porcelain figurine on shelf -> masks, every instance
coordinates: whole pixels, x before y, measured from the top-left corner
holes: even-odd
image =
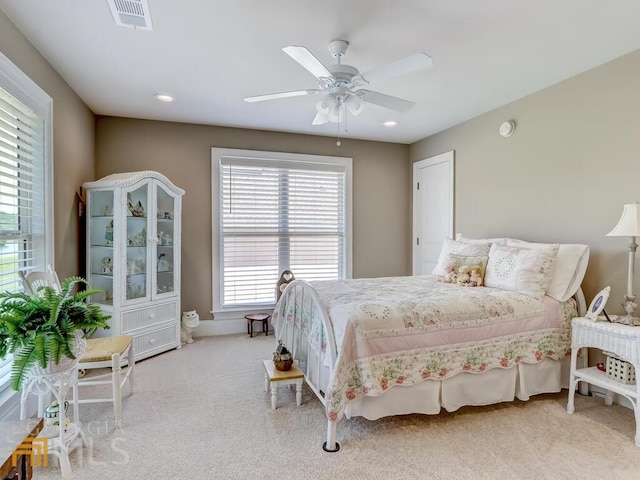
[[[106,226],[105,237],[107,245],[113,245],[113,240],[114,224],[112,219]]]
[[[165,272],[170,271],[170,265],[169,261],[164,257],[166,257],[166,253],[162,253],[158,255],[157,270],[159,272]]]
[[[135,207],[130,207],[130,209],[132,216],[137,217],[144,217],[144,209],[140,201],[139,200]]]
[[[109,274],[113,273],[113,265],[112,261],[110,257],[104,257],[102,260],[101,273],[105,274]]]
[[[142,201],[138,201],[136,205],[133,205],[133,203],[131,199],[131,194],[127,192],[127,205],[130,215],[136,217],[144,217],[144,208],[141,202]]]

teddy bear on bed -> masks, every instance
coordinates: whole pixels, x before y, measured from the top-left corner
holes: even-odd
[[[447,263],[445,267],[445,275],[440,279],[444,283],[456,283],[456,279],[457,275],[455,271],[455,266],[451,263]]]
[[[469,283],[470,279],[470,269],[468,265],[461,265],[458,270],[457,279],[457,284],[461,286],[465,286]]]
[[[477,268],[472,268],[470,272],[468,286],[482,286],[483,282],[482,275],[481,277],[480,270]]]

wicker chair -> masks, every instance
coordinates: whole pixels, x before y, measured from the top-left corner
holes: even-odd
[[[72,383],[73,397],[70,403],[74,404],[74,421],[79,421],[79,403],[88,403],[112,402],[114,406],[114,414],[116,426],[121,426],[122,396],[122,388],[128,379],[130,392],[133,392],[133,374],[135,363],[133,336],[129,335],[114,336],[88,339],[85,353],[80,359],[78,365],[79,378]],[[48,285],[60,291],[61,285],[56,272],[49,266],[47,272],[33,271],[26,274],[19,272],[26,292],[32,295],[36,295],[40,287]],[[112,385],[112,395],[108,398],[79,398],[78,388],[94,385]],[[97,375],[86,375],[87,370],[109,368],[110,372]]]

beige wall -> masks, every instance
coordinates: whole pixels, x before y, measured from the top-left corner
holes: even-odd
[[[109,117],[96,117],[96,179],[117,172],[145,170],[157,170],[186,191],[183,202],[182,310],[197,309],[203,319],[210,317],[208,313],[212,307],[211,147],[219,147],[353,157],[353,276],[358,277],[405,275],[410,273],[411,253],[408,249],[411,211],[410,202],[410,167],[407,161],[409,146],[365,141],[343,140],[341,147],[337,147],[333,138],[187,124]]]
[[[589,244],[591,248],[591,259],[583,287],[588,301],[599,290],[607,285],[613,286],[607,313],[622,313],[620,303],[626,290],[627,255],[626,246],[628,239],[605,236],[617,223],[625,203],[640,202],[640,50],[416,143],[410,147],[410,161],[414,162],[450,150],[455,150],[455,230],[469,236],[510,236],[533,241]],[[517,129],[511,137],[505,139],[498,134],[498,125],[509,118],[517,121]],[[636,291],[640,296],[640,283],[636,274]]]
[[[0,14],[0,51],[46,92],[53,100],[54,141],[54,194],[55,266],[61,278],[82,273],[84,261],[79,250],[80,238],[83,234],[77,213],[76,191],[83,182],[94,178],[94,115],[63,79],[13,25],[1,11]]]
[[[47,92],[54,100],[55,225],[56,267],[62,276],[83,272],[75,192],[82,183],[114,172],[148,169],[159,170],[184,189],[183,306],[205,312],[211,308],[211,231],[210,150],[212,146],[354,157],[354,277],[410,274],[411,257],[411,163],[452,149],[456,154],[456,230],[470,236],[506,235],[536,241],[587,243],[593,251],[584,286],[588,299],[605,284],[613,285],[610,313],[620,313],[619,301],[626,287],[626,239],[605,237],[619,218],[623,204],[640,200],[639,165],[640,155],[640,50],[600,67],[408,146],[374,142],[345,140],[338,149],[333,138],[107,117],[97,117],[95,127],[93,113],[0,11],[0,50]],[[508,118],[517,121],[517,130],[509,139],[498,136],[497,126]]]

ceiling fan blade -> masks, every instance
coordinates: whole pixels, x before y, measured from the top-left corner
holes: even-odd
[[[289,46],[281,49],[303,67],[318,79],[325,78],[333,78],[333,74],[328,70],[326,66],[319,61],[306,47],[296,46]]]
[[[362,79],[366,83],[376,82],[390,78],[407,74],[430,67],[433,63],[432,58],[423,53],[418,53],[400,60],[384,65],[377,67],[354,78]]]
[[[358,90],[357,93],[361,95],[362,101],[374,104],[386,108],[401,112],[405,112],[411,109],[415,105],[413,102],[396,97],[391,96],[377,92],[368,90]]]
[[[313,95],[320,92],[320,90],[314,89],[304,90],[292,91],[276,93],[268,94],[246,97],[244,99],[245,102],[256,102],[268,100],[284,98],[300,96]]]

